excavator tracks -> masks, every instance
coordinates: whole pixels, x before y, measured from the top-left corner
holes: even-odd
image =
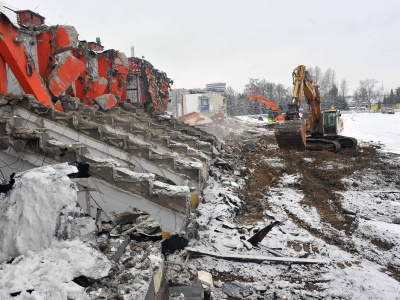
[[[357,139],[351,137],[343,136],[339,136],[339,142],[341,146],[341,148],[355,148],[357,145]]]
[[[339,152],[343,148],[353,148],[357,146],[357,140],[354,138],[345,136],[341,136],[329,138],[320,138],[306,137],[305,121],[300,120],[292,120],[277,124],[275,124],[274,131],[279,148],[287,150],[295,150],[302,151],[306,150],[319,151],[326,150],[324,151]]]
[[[307,138],[306,141],[306,148],[307,150],[320,151],[325,150],[333,152],[339,152],[341,149],[341,145],[339,141],[337,140],[321,138]]]

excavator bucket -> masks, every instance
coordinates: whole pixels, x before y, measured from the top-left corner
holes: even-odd
[[[284,149],[291,149],[304,151],[306,148],[306,125],[304,120],[288,120],[281,123],[276,123],[274,128],[274,132],[279,148]]]

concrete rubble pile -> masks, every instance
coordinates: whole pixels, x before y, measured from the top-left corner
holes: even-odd
[[[121,212],[131,205],[149,212],[163,210],[166,214],[157,218],[166,220],[163,229],[170,232],[179,230],[185,226],[186,216],[190,209],[191,205],[195,205],[208,175],[209,161],[213,151],[221,145],[216,138],[197,129],[161,115],[151,117],[141,109],[131,107],[127,110],[115,107],[106,113],[95,107],[88,107],[71,97],[61,98],[61,103],[65,108],[63,113],[42,105],[29,96],[11,97],[6,96],[0,109],[1,139],[2,157],[6,160],[18,158],[23,169],[61,162],[71,162],[88,163],[90,178],[79,179],[79,183],[82,188],[82,205],[89,214],[95,215],[99,193],[106,194],[110,201],[119,202]],[[89,193],[92,200],[86,203],[85,193]],[[119,209],[101,207],[107,212]],[[172,217],[176,223],[169,223]],[[5,169],[5,176],[9,175]]]

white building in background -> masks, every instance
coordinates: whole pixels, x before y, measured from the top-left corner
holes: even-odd
[[[222,113],[226,116],[227,112],[226,98],[222,94],[218,93],[203,93],[199,94],[186,94],[182,96],[182,116],[194,112],[198,112],[205,116],[210,117],[218,113]]]
[[[218,113],[221,113],[227,116],[227,101],[223,94],[226,88],[226,83],[219,82],[215,83],[206,84],[206,89],[171,89],[170,94],[170,100],[167,106],[167,112],[176,118],[195,112],[200,113],[206,117],[210,117]]]
[[[213,86],[213,88],[217,88],[221,89],[221,92],[214,92],[207,90],[172,89],[170,93],[170,101],[167,106],[167,111],[175,117],[180,117],[188,114],[194,112],[198,112],[205,116],[209,117],[219,113],[227,114],[227,101],[222,93],[225,89],[224,85],[222,90],[220,86]],[[218,85],[222,85],[219,82]]]

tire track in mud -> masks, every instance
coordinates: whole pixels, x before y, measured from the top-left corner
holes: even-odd
[[[261,200],[270,187],[274,187],[283,174],[293,175],[300,174],[301,179],[295,187],[305,195],[300,203],[309,206],[315,207],[320,216],[322,229],[313,228],[291,213],[287,211],[286,212],[296,224],[329,243],[351,251],[355,251],[348,238],[358,226],[354,222],[354,216],[344,215],[340,197],[336,192],[345,190],[341,180],[357,171],[362,170],[370,166],[371,162],[375,161],[378,154],[374,147],[351,149],[343,149],[339,154],[326,151],[307,151],[303,152],[293,151],[285,151],[268,147],[268,144],[276,144],[273,136],[265,140],[265,144],[259,145],[257,151],[253,152],[242,151],[241,156],[245,159],[247,169],[242,173],[247,173],[246,185],[242,192],[246,203],[237,217],[237,222],[250,222],[262,218],[263,207]],[[284,167],[277,168],[261,161],[271,157],[279,159],[284,163]],[[340,235],[339,231],[344,231],[346,235]]]
[[[246,185],[240,192],[245,200],[245,204],[237,216],[235,221],[239,223],[250,223],[262,219],[264,209],[268,204],[268,190],[276,186],[283,174],[293,175],[300,174],[301,180],[293,187],[302,192],[304,196],[300,203],[308,206],[315,207],[320,217],[321,223],[321,228],[315,228],[297,216],[285,209],[289,218],[300,227],[329,244],[337,246],[343,250],[360,255],[366,259],[374,261],[374,259],[358,251],[352,239],[352,235],[359,225],[355,217],[343,214],[342,200],[338,191],[346,190],[340,179],[351,176],[355,172],[359,171],[360,174],[367,173],[370,168],[382,177],[386,177],[386,181],[392,181],[400,184],[400,175],[398,175],[398,166],[384,163],[389,160],[390,154],[379,152],[379,146],[373,145],[359,147],[355,149],[344,149],[338,153],[333,153],[325,151],[307,151],[303,152],[289,151],[283,151],[272,145],[276,145],[274,136],[264,137],[264,143],[258,145],[257,151],[252,152],[240,151],[241,158],[246,162],[246,168],[242,171],[242,175],[245,179]],[[382,267],[382,272],[390,273],[393,278],[400,282],[400,267],[389,264]],[[364,238],[383,251],[390,249],[380,240],[374,240],[369,237]],[[275,158],[283,162],[283,166],[277,167],[272,164],[265,163],[266,158]],[[240,144],[235,147],[240,150]]]

